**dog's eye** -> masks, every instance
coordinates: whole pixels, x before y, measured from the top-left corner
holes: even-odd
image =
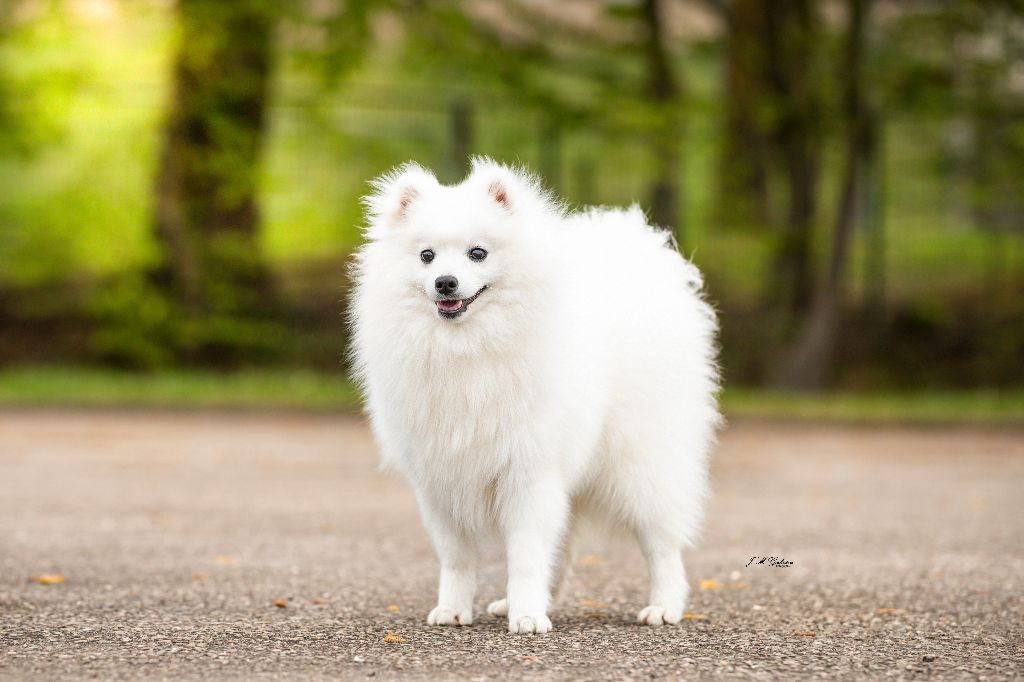
[[[468,253],[469,258],[474,261],[482,261],[487,257],[488,253],[485,249],[478,247],[473,247]]]
[[[434,252],[429,249],[425,249],[420,254],[420,258],[423,263],[429,263],[433,261],[434,257]]]

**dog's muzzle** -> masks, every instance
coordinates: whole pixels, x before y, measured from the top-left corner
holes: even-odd
[[[465,312],[469,305],[477,299],[489,286],[484,285],[472,296],[468,298],[448,298],[436,299],[435,302],[439,316],[446,319],[455,319]]]

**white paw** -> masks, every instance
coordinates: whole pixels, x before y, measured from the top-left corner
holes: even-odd
[[[639,624],[654,626],[659,626],[665,624],[678,624],[682,619],[682,608],[668,608],[658,605],[649,605],[640,611],[637,619]]]
[[[466,626],[472,624],[472,611],[470,608],[459,610],[444,606],[439,605],[432,610],[428,616],[427,621],[428,625],[455,626]]]
[[[532,634],[530,633],[543,634],[549,632],[552,627],[551,621],[544,613],[533,615],[527,615],[515,617],[509,619],[509,632],[515,634]]]
[[[490,603],[487,608],[487,612],[491,615],[497,617],[507,617],[508,609],[507,599],[504,598]]]

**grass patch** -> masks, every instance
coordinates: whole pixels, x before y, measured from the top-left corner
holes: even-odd
[[[198,371],[179,371],[145,374],[83,368],[28,368],[0,371],[0,407],[129,407],[191,409],[286,409],[351,411],[359,408],[359,395],[347,378],[304,370],[252,370],[226,374]],[[961,423],[1024,426],[1024,388],[1007,391],[992,390],[951,392],[794,394],[738,388],[726,390],[722,397],[723,411],[731,418],[791,419],[813,421],[884,423]]]
[[[725,391],[722,400],[724,413],[731,417],[843,422],[884,423],[1024,425],[1024,389],[1002,390],[991,389],[971,391],[936,391],[900,393],[888,392],[804,394],[744,389],[734,389]]]
[[[196,371],[178,371],[148,374],[74,368],[33,368],[0,371],[0,405],[32,407],[135,407],[158,408],[249,408],[331,410],[356,410],[360,405],[355,387],[344,377],[305,371],[273,370],[247,371],[225,374]]]

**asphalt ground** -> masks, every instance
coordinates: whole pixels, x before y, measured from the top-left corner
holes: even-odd
[[[891,678],[1020,679],[1024,671],[1024,430],[933,429],[739,422],[727,428],[713,462],[714,494],[702,543],[685,557],[693,591],[683,624],[655,629],[634,625],[635,613],[645,604],[646,578],[638,550],[625,540],[588,536],[565,597],[552,614],[555,630],[546,636],[514,636],[482,609],[502,594],[503,568],[497,544],[488,549],[473,627],[429,628],[424,620],[433,603],[437,564],[405,484],[376,470],[376,454],[364,423],[352,416],[204,413],[0,411],[0,677],[11,679],[252,679],[256,678],[409,679],[886,679]],[[748,562],[752,556],[776,557],[788,567]]]

